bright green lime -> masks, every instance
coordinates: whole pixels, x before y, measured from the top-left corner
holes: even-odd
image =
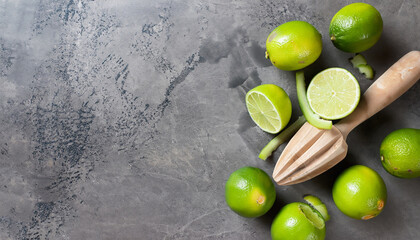
[[[268,57],[274,66],[282,70],[292,71],[301,69],[313,63],[320,55],[322,51],[322,44],[321,35],[314,26],[304,21],[290,21],[292,22],[287,22],[279,26],[271,32],[266,41],[266,57]]]
[[[340,119],[345,117],[354,111],[357,106],[360,99],[360,88],[357,80],[348,70],[341,68],[329,68],[317,74],[310,83],[307,90],[307,99],[312,110],[321,117],[325,119],[332,120]]]
[[[414,178],[420,176],[420,129],[404,128],[391,132],[383,141],[380,147],[380,152],[381,160],[382,164],[386,170],[391,174],[397,177],[406,178]]]
[[[326,231],[325,226],[325,222],[323,218],[320,213],[309,205],[304,203],[296,202],[295,203],[291,203],[284,206],[274,220],[271,227],[271,236],[273,240],[320,240],[325,239],[325,235]]]
[[[251,89],[246,95],[246,105],[249,113],[254,122],[263,130],[269,133],[273,133],[274,134],[279,132],[287,125],[291,118],[292,108],[290,99],[286,92],[281,88],[273,84],[264,84]]]
[[[329,34],[334,46],[343,51],[347,52],[358,53],[366,50],[372,47],[379,39],[381,35],[383,27],[383,23],[382,18],[377,9],[370,5],[365,3],[353,3],[344,7],[335,14],[331,21],[329,29]]]
[[[276,193],[274,185],[269,176],[261,169],[253,167],[244,167],[237,170],[231,174],[225,186],[225,198],[228,205],[235,212],[244,217],[258,217],[264,215],[271,208],[275,201],[276,197]]]
[[[383,209],[386,203],[387,197],[387,191],[385,183],[379,174],[370,168],[362,165],[356,165],[347,169],[342,173],[338,177],[334,183],[332,193],[334,201],[339,210],[348,216],[357,219],[361,219],[365,220],[370,219],[378,215]]]

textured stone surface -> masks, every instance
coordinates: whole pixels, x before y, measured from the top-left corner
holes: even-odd
[[[288,187],[277,186],[278,199],[270,213],[258,219],[245,219],[230,211],[224,201],[224,183],[232,171],[247,165],[260,167],[270,174],[281,151],[277,151],[272,159],[264,162],[257,158],[257,153],[273,137],[260,131],[252,122],[247,114],[244,102],[245,91],[261,83],[274,83],[284,88],[293,101],[293,120],[300,114],[296,98],[293,73],[277,70],[264,57],[266,36],[279,24],[292,20],[304,20],[313,24],[323,35],[324,49],[320,59],[306,70],[307,79],[324,68],[338,66],[347,68],[358,77],[363,91],[372,83],[353,70],[347,60],[351,55],[336,50],[328,40],[329,19],[346,3],[333,1],[275,1],[201,1],[76,0],[56,1],[0,0],[0,239],[269,239],[271,220],[284,204],[302,200],[302,195],[312,193],[324,200],[331,213],[331,220],[327,225],[327,239],[416,239],[419,235],[420,211],[418,207],[420,179],[404,180],[392,177],[383,170],[378,155],[380,142],[392,130],[405,127],[420,128],[419,83],[396,102],[355,129],[348,138],[349,153],[345,160],[328,172],[308,182]],[[380,217],[367,221],[352,220],[340,213],[332,201],[331,190],[333,181],[339,172],[353,164],[363,164],[373,168],[382,175],[388,187],[389,201]],[[416,0],[382,1],[370,1],[381,13],[384,19],[384,33],[378,44],[364,54],[379,75],[404,54],[413,49],[420,49],[420,6]]]

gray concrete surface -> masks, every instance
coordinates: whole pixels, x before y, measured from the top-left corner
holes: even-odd
[[[261,167],[270,175],[283,146],[266,162],[257,159],[258,151],[273,137],[260,131],[252,122],[247,114],[243,99],[247,90],[262,83],[275,83],[286,90],[293,102],[293,120],[300,115],[296,97],[293,73],[275,69],[264,57],[266,36],[279,24],[292,20],[303,20],[312,23],[323,35],[324,50],[319,60],[305,70],[308,79],[324,68],[336,66],[347,68],[357,76],[363,91],[372,83],[353,70],[347,60],[351,55],[335,49],[328,39],[328,25],[334,13],[352,1],[269,0],[251,1],[112,0],[40,0],[36,1],[14,0],[0,0],[0,239],[270,239],[270,224],[281,207],[290,202],[301,201],[304,194],[316,194],[326,203],[332,218],[327,224],[327,239],[418,239],[420,234],[419,179],[405,180],[395,178],[385,172],[379,161],[379,146],[383,138],[393,130],[405,127],[420,128],[419,83],[396,102],[355,129],[349,136],[349,153],[345,160],[326,173],[308,182],[288,187],[276,187],[278,197],[274,206],[267,215],[256,219],[241,218],[228,208],[224,199],[224,184],[230,173],[243,166]],[[416,0],[370,1],[383,15],[384,31],[379,43],[364,54],[376,71],[378,76],[407,51],[420,48],[420,3]],[[378,171],[384,179],[388,188],[389,199],[382,214],[369,221],[353,220],[340,213],[332,201],[331,188],[335,178],[343,169],[354,164],[364,164]]]

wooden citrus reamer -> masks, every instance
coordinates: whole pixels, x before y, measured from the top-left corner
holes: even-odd
[[[306,181],[324,172],[343,160],[347,153],[347,146],[346,139],[351,130],[367,119],[381,110],[399,97],[417,82],[420,78],[420,51],[411,51],[404,56],[395,63],[366,90],[354,112],[334,125],[330,130],[319,129],[308,123],[304,124],[289,142],[277,162],[272,175],[274,180],[280,185],[290,185]]]

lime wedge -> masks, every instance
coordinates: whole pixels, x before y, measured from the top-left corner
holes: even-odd
[[[318,211],[323,217],[325,221],[328,221],[330,218],[327,209],[325,205],[318,197],[312,195],[308,195],[304,197],[304,199],[307,203]]]
[[[281,88],[273,84],[264,84],[259,86],[258,86],[251,90],[246,94],[246,105],[249,113],[253,121],[264,131],[275,134],[281,131],[288,123],[290,119],[292,111],[291,101],[286,92]]]
[[[317,74],[312,80],[307,89],[307,99],[312,110],[321,117],[325,119],[332,120],[340,119],[345,117],[354,111],[360,99],[360,87],[356,78],[348,71],[342,68],[329,68]]]

